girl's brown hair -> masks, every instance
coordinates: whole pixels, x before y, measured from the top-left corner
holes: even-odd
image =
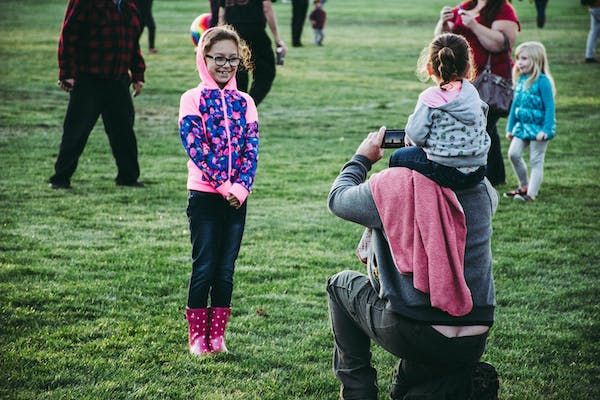
[[[430,77],[429,66],[437,79],[440,87],[452,81],[463,79],[473,80],[475,76],[475,71],[473,67],[473,57],[471,49],[467,41],[462,36],[450,33],[446,33],[438,36],[423,50],[419,59],[417,67],[417,71],[418,75],[426,80]]]
[[[202,36],[201,42],[202,46],[201,50],[203,55],[208,54],[214,44],[223,40],[230,40],[237,44],[239,56],[241,60],[241,64],[245,69],[249,71],[253,69],[253,65],[251,61],[251,52],[244,40],[240,38],[240,37],[233,27],[229,25],[224,25],[208,29]]]

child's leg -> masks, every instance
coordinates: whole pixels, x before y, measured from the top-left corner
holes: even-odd
[[[486,170],[485,166],[480,167],[471,173],[462,173],[456,168],[446,166],[436,163],[432,163],[434,172],[433,179],[441,185],[456,190],[464,190],[474,186],[480,182],[485,178]]]
[[[220,217],[220,207],[224,200],[220,194],[191,191],[189,195],[187,212],[191,237],[192,251],[192,273],[190,279],[187,306],[194,309],[207,307],[209,293],[218,263],[218,253],[223,222]]]
[[[433,179],[434,172],[432,162],[427,158],[426,154],[422,148],[414,146],[398,148],[391,156],[389,162],[389,167],[405,167],[418,172],[426,176],[431,179]]]
[[[455,168],[445,166],[432,161],[428,159],[423,149],[415,146],[401,148],[395,151],[390,158],[389,167],[405,167],[418,172],[442,186],[450,188],[454,190],[461,190],[473,186],[482,180],[485,175],[485,168],[482,167],[471,174],[463,174]]]
[[[211,293],[211,307],[230,307],[233,288],[233,278],[235,266],[235,262],[239,253],[241,243],[245,225],[246,211],[246,202],[237,210],[232,207],[227,203],[223,202],[221,213],[222,213],[223,228],[221,232],[220,245],[217,266],[214,277]]]
[[[543,169],[545,154],[548,144],[548,140],[544,141],[532,141],[530,144],[530,158],[531,176],[527,194],[534,199],[538,194],[543,178]]]
[[[512,165],[514,171],[518,178],[520,187],[524,188],[528,186],[527,168],[522,156],[524,150],[529,144],[529,142],[518,138],[514,137],[511,141],[508,152],[509,159]]]

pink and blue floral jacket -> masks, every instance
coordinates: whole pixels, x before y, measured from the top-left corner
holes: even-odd
[[[232,78],[222,90],[209,74],[201,49],[199,49],[196,61],[201,81],[198,87],[188,90],[181,96],[179,115],[179,131],[182,143],[189,157],[187,189],[220,194],[225,197],[232,193],[242,204],[252,189],[257,168],[259,136],[257,111],[253,99],[247,94],[237,90],[235,78]]]

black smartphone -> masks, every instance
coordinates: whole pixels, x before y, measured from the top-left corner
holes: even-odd
[[[404,147],[405,131],[404,129],[386,129],[381,147],[384,148],[397,148]]]

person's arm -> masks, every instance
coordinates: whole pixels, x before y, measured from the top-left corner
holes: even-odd
[[[378,132],[371,132],[358,148],[355,155],[344,166],[332,186],[328,198],[328,207],[333,214],[343,219],[357,223],[370,228],[381,228],[381,222],[368,182],[365,182],[368,172],[373,164],[383,157],[383,150],[380,146],[386,128],[382,127]]]
[[[516,123],[516,118],[515,114],[516,106],[516,102],[513,96],[513,102],[512,100],[511,105],[507,121],[506,128],[506,136],[508,139],[512,139],[514,135],[513,134],[513,130]]]
[[[550,80],[545,76],[541,76],[539,79],[539,86],[541,94],[541,97],[545,112],[543,124],[541,132],[544,136],[542,140],[547,140],[552,139],[555,135],[555,107],[554,94]]]
[[[453,8],[448,6],[444,6],[440,12],[439,19],[434,30],[434,36],[436,36],[446,32],[452,32],[454,24],[451,22],[454,17]]]
[[[259,126],[256,107],[251,97],[247,96],[247,104],[245,138],[245,144],[240,155],[240,166],[239,173],[235,182],[229,192],[234,195],[239,202],[240,205],[243,204],[252,189],[257,168],[259,148]]]
[[[189,157],[202,172],[210,185],[214,187],[223,197],[227,197],[232,186],[229,180],[228,172],[228,157],[220,157],[213,153],[209,139],[209,135],[206,131],[204,122],[199,114],[197,102],[197,95],[194,90],[185,93],[181,96],[179,115],[179,134],[184,148]]]
[[[131,79],[134,84],[134,95],[139,94],[143,85],[144,80],[145,64],[141,51],[139,44],[139,40],[133,40],[133,44],[131,64],[129,68],[131,72]],[[135,13],[131,18],[138,18],[141,26],[142,24],[141,18],[139,13]]]
[[[75,83],[75,79],[77,76],[77,62],[78,46],[81,39],[82,31],[86,26],[86,19],[88,11],[84,5],[92,3],[83,3],[79,0],[70,0],[67,6],[59,40],[58,54],[59,74],[59,84],[63,90],[70,91]]]
[[[274,40],[277,47],[281,47],[283,50],[283,55],[287,55],[287,47],[284,42],[279,35],[278,28],[277,18],[273,9],[271,0],[263,0],[263,10],[267,23],[272,34]]]
[[[412,143],[420,147],[424,147],[429,136],[432,124],[430,108],[421,101],[419,99],[413,113],[408,118],[405,128],[406,132],[406,136],[410,139]]]
[[[463,24],[473,32],[483,47],[490,52],[497,52],[506,51],[505,46],[505,42],[503,33],[508,37],[509,45],[511,48],[515,43],[519,27],[519,26],[516,22],[508,20],[497,20],[493,22],[490,28],[483,25],[476,20],[477,13],[462,10],[461,15]]]
[[[225,18],[225,10],[223,6],[220,6],[218,12],[218,25],[223,25],[226,23]]]

